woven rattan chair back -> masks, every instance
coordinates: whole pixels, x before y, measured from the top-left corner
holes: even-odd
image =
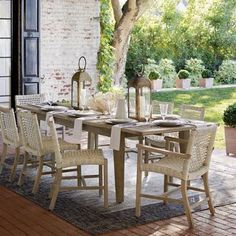
[[[187,119],[200,120],[204,120],[205,113],[205,109],[204,107],[200,107],[189,105],[184,104],[182,105],[181,105],[180,109],[180,113],[181,117]]]
[[[197,132],[194,141],[191,154],[191,158],[189,164],[189,170],[187,171],[191,172],[198,171],[199,169],[204,167],[209,169],[209,166],[215,138],[217,127],[216,125],[210,125],[212,126],[199,128],[195,131]]]
[[[35,94],[31,95],[17,95],[15,96],[15,100],[16,106],[19,105],[34,104],[38,104],[42,103],[45,99],[45,96],[41,94]]]
[[[15,147],[19,147],[20,145],[20,139],[17,126],[16,125],[16,121],[14,111],[13,109],[9,109],[8,111],[4,112],[0,111],[0,123],[1,131],[2,135],[3,143],[7,144],[12,145]]]
[[[39,156],[43,155],[43,148],[42,139],[38,122],[37,116],[28,111],[23,111],[19,110],[17,114],[19,124],[22,138],[22,140],[25,151],[32,155]]]
[[[55,155],[56,164],[57,168],[61,168],[62,160],[62,155],[60,150],[60,146],[58,140],[55,124],[53,117],[50,117],[49,120],[50,134],[51,132],[54,147]]]
[[[173,112],[174,107],[174,103],[170,102],[165,102],[154,100],[152,102],[152,113],[155,114],[160,114],[160,104],[168,104],[168,108],[167,112],[168,114],[172,114]]]

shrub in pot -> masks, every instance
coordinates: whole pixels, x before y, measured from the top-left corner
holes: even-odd
[[[179,71],[178,74],[178,78],[176,80],[176,88],[189,89],[190,87],[191,80],[189,79],[189,75],[190,75],[188,71],[183,69]]]
[[[197,86],[199,85],[199,79],[201,78],[201,74],[202,72],[205,68],[204,64],[203,66],[203,61],[200,59],[194,58],[192,58],[185,61],[185,69],[186,69],[191,73],[190,76],[191,81],[191,85],[196,87]]]
[[[229,155],[231,153],[235,155],[236,155],[236,103],[233,104],[228,106],[224,112],[223,115],[223,119],[225,126],[225,138],[226,150],[226,154]]]
[[[199,82],[199,86],[202,87],[207,88],[211,88],[213,85],[213,80],[214,80],[212,72],[208,69],[204,69],[202,72],[202,77]]]
[[[155,71],[151,71],[149,74],[148,78],[152,81],[152,87],[154,91],[157,91],[162,89],[162,78],[161,80],[160,75],[159,73]]]

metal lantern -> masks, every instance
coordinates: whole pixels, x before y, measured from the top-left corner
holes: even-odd
[[[75,109],[84,109],[86,105],[88,92],[92,84],[92,80],[89,74],[85,71],[86,67],[86,58],[83,56],[79,58],[78,65],[79,67],[77,72],[72,76],[71,85],[71,106]],[[84,61],[84,67],[81,67],[81,62],[82,58]]]
[[[151,105],[151,87],[152,89],[151,81],[147,78],[141,75],[137,75],[136,77],[128,81],[128,112],[129,118],[133,118],[139,120],[137,121],[141,121],[145,120],[145,109],[147,105]]]

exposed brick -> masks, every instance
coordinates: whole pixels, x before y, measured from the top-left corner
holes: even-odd
[[[97,54],[99,49],[100,39],[100,34],[99,11],[100,5],[98,0],[92,0],[42,0],[41,3],[41,74],[44,78],[41,82],[41,90],[45,93],[51,93],[55,94],[54,100],[61,100],[63,99],[70,100],[70,90],[71,78],[72,76],[78,68],[78,58],[85,55],[87,62],[86,72],[88,72],[93,80],[94,84],[97,82],[97,72],[96,68],[97,58]]]

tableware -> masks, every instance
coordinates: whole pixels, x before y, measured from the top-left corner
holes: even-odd
[[[68,116],[75,117],[80,117],[91,116],[95,116],[100,115],[103,113],[99,112],[92,110],[84,110],[82,111],[78,110],[80,111],[74,110],[68,110],[67,113]]]
[[[149,104],[145,106],[144,117],[146,122],[148,122],[151,116],[152,110],[152,105]]]
[[[136,120],[127,118],[123,119],[119,119],[115,118],[113,119],[109,119],[105,121],[106,123],[113,124],[120,124],[129,123],[133,123],[138,122]]]
[[[57,106],[43,105],[45,106],[41,106],[41,110],[48,111],[64,111],[68,110],[68,107],[61,106]]]
[[[167,114],[165,117],[166,120],[176,120],[180,118],[180,116],[178,115],[171,114]],[[152,119],[156,120],[164,118],[160,115],[162,114],[152,114]]]
[[[157,121],[153,121],[153,125],[154,124],[158,126],[165,127],[169,127],[182,126],[186,124],[186,122],[182,120],[155,120]]]
[[[127,119],[128,117],[127,109],[126,100],[124,99],[118,99],[117,105],[116,116],[114,116],[118,119]]]
[[[167,115],[168,111],[168,104],[166,103],[161,103],[159,104],[160,108],[160,113],[162,117],[163,121],[164,120],[166,115]]]

